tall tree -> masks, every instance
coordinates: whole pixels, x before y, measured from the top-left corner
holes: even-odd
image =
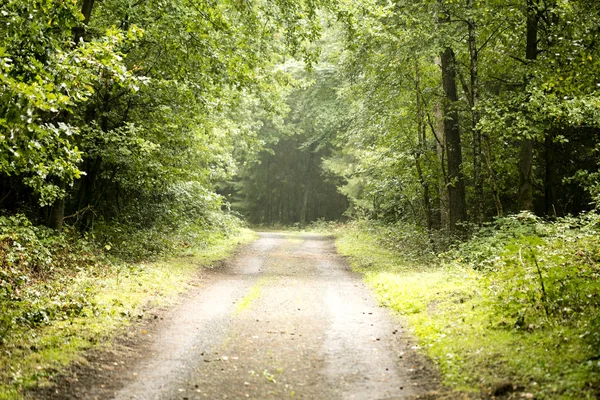
[[[449,221],[451,229],[457,229],[459,223],[467,221],[465,190],[464,179],[462,171],[462,150],[459,120],[457,106],[458,98],[456,82],[456,62],[454,52],[450,47],[446,47],[440,56],[441,62],[442,79],[445,96],[445,100],[443,103],[444,133],[448,175]]]
[[[533,138],[525,138],[520,142],[519,165],[519,205],[522,210],[534,211],[533,182],[533,163],[534,159],[533,146]],[[527,0],[526,15],[526,59],[532,61],[537,59],[538,49],[538,34],[539,12],[538,8],[534,0]],[[529,77],[526,77],[526,85]]]

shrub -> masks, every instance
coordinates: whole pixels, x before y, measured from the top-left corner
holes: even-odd
[[[89,304],[86,298],[83,294],[70,290],[73,286],[76,275],[82,271],[98,273],[102,268],[108,268],[111,264],[94,245],[68,228],[64,232],[59,234],[45,227],[35,226],[22,214],[9,217],[0,216],[0,342],[16,328],[29,328],[49,323],[53,320],[80,315]]]
[[[595,343],[600,344],[599,328],[600,312],[600,214],[591,213],[576,217],[566,217],[550,223],[526,213],[499,219],[483,228],[470,240],[443,255],[446,260],[468,265],[484,274],[489,297],[493,300],[497,318],[496,322],[520,329],[534,329],[541,326],[567,324],[579,328]]]

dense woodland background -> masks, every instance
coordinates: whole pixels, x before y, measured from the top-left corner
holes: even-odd
[[[401,259],[420,273],[423,265],[460,264],[458,275],[478,280],[459,294],[486,299],[485,328],[521,336],[505,339],[543,346],[535,356],[524,351],[523,358],[544,360],[549,347],[573,358],[543,361],[545,366],[563,364],[564,371],[517,367],[510,371],[538,371],[549,382],[567,382],[546,397],[561,392],[568,398],[592,398],[597,395],[600,339],[600,218],[597,207],[600,199],[600,2],[591,0],[3,0],[0,11],[0,347],[17,336],[64,319],[91,315],[88,294],[67,291],[83,275],[121,274],[115,265],[180,253],[234,233],[244,221],[254,225],[306,225],[312,222],[345,221],[360,240],[349,246],[369,253],[379,245],[389,250],[382,266]],[[439,294],[452,279],[438,270],[431,278],[440,287],[415,286]],[[442,347],[437,362],[453,371],[457,364],[444,359],[447,348]],[[406,293],[386,293],[396,285],[380,284],[384,295],[401,299]],[[384,304],[405,308],[386,297]]]
[[[466,229],[461,223],[478,223],[525,210],[550,218],[590,210],[596,193],[598,130],[598,8],[593,2],[508,2],[440,1],[436,2],[369,2],[337,5],[335,16],[326,22],[322,62],[312,72],[313,87],[293,91],[287,99],[292,112],[285,127],[305,139],[300,152],[309,151],[322,160],[323,177],[333,174],[343,179],[335,185],[351,201],[345,215],[382,219],[388,222],[407,221],[429,229]],[[261,204],[260,198],[247,191],[245,199]],[[272,163],[250,167],[263,173]],[[276,187],[268,187],[262,193],[280,193]],[[279,170],[289,170],[289,166],[278,164]],[[296,201],[303,203],[302,195],[295,195]],[[325,87],[333,94],[326,97]]]
[[[160,1],[10,1],[2,7],[1,207],[5,216],[23,212],[33,221],[60,230],[65,221],[85,232],[97,223],[122,223],[142,229],[204,217],[226,204],[215,190],[217,182],[233,208],[258,223],[304,223],[321,218],[332,220],[345,215],[410,221],[430,229],[454,229],[463,222],[479,223],[526,209],[549,218],[589,210],[596,194],[598,165],[598,7],[594,1],[432,1],[412,2]]]

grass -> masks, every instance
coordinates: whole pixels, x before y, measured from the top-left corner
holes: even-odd
[[[88,300],[84,310],[79,316],[58,321],[32,329],[12,333],[0,348],[0,399],[11,400],[21,399],[24,391],[36,385],[47,385],[52,376],[74,361],[81,360],[85,350],[93,347],[110,345],[112,339],[134,321],[145,318],[146,313],[154,307],[173,304],[179,294],[188,289],[202,268],[209,268],[217,262],[226,258],[240,245],[255,239],[256,234],[249,230],[242,230],[238,234],[227,237],[217,236],[201,248],[190,248],[183,256],[154,263],[118,266],[103,272],[82,270],[72,280],[68,290],[77,295],[83,296]],[[53,282],[41,282],[39,291],[52,286]]]
[[[598,350],[586,340],[586,324],[563,324],[549,323],[545,326],[528,329],[516,329],[498,317],[496,299],[490,296],[489,284],[495,278],[456,262],[443,263],[433,254],[425,252],[419,257],[404,253],[401,248],[386,246],[388,232],[384,233],[360,224],[351,224],[337,231],[337,247],[340,253],[348,257],[353,269],[364,274],[365,281],[373,288],[380,303],[406,318],[423,351],[439,366],[445,384],[452,390],[490,394],[503,383],[510,383],[515,389],[514,398],[559,399],[597,399],[600,383],[600,364]]]
[[[260,280],[251,288],[250,293],[243,298],[236,304],[235,311],[238,314],[250,308],[254,301],[260,298],[262,290],[262,287],[271,280],[268,278],[264,278]]]

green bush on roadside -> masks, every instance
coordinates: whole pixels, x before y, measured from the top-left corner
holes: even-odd
[[[575,218],[570,216],[550,223],[526,213],[499,219],[475,232],[470,240],[454,244],[447,252],[432,254],[430,245],[423,244],[423,235],[414,235],[412,226],[399,235],[393,230],[402,230],[402,226],[384,227],[371,222],[356,222],[338,231],[338,250],[349,257],[354,268],[364,273],[367,281],[374,289],[381,303],[406,317],[424,350],[439,366],[446,383],[455,389],[492,391],[497,382],[511,382],[522,394],[551,399],[597,398],[600,385],[600,234],[600,216],[595,212]],[[420,246],[427,250],[418,252]]]
[[[122,274],[133,267],[126,263],[133,261],[152,260],[160,256],[182,254],[214,244],[239,230],[241,222],[233,217],[222,214],[212,219],[212,225],[206,224],[201,227],[193,224],[186,224],[177,229],[165,226],[156,226],[145,229],[134,229],[123,224],[97,225],[95,230],[83,236],[67,225],[61,234],[43,226],[36,226],[22,214],[8,217],[0,216],[0,343],[4,342],[12,331],[34,328],[43,325],[49,325],[53,321],[82,316],[87,312],[94,312],[94,304],[90,303],[89,289],[80,286],[81,277],[108,276]]]
[[[534,329],[546,325],[576,326],[587,331],[583,333],[598,349],[600,357],[600,328],[598,324],[600,315],[600,214],[590,213],[576,218],[566,217],[551,223],[545,222],[527,212],[501,219],[481,230],[470,240],[443,255],[447,262],[456,262],[480,271],[485,278],[486,294],[493,301],[497,323],[511,326],[517,329]]]
[[[184,224],[178,229],[157,226],[140,231],[122,229],[120,225],[98,225],[84,236],[67,226],[61,234],[42,226],[36,226],[24,216],[0,217],[0,366],[0,399],[20,399],[25,389],[42,384],[53,374],[80,356],[83,350],[109,339],[132,321],[144,317],[145,311],[154,305],[170,303],[197,276],[198,270],[226,257],[239,244],[255,237],[247,230],[241,230],[241,223],[235,218],[221,213],[199,225],[195,223]],[[159,261],[158,257],[168,256],[168,261]]]
[[[49,324],[53,321],[79,316],[90,306],[89,300],[85,295],[85,291],[78,292],[71,290],[76,276],[82,271],[97,273],[113,266],[97,247],[68,228],[59,234],[45,227],[34,226],[23,214],[9,217],[0,217],[0,344],[16,329],[28,329]]]

